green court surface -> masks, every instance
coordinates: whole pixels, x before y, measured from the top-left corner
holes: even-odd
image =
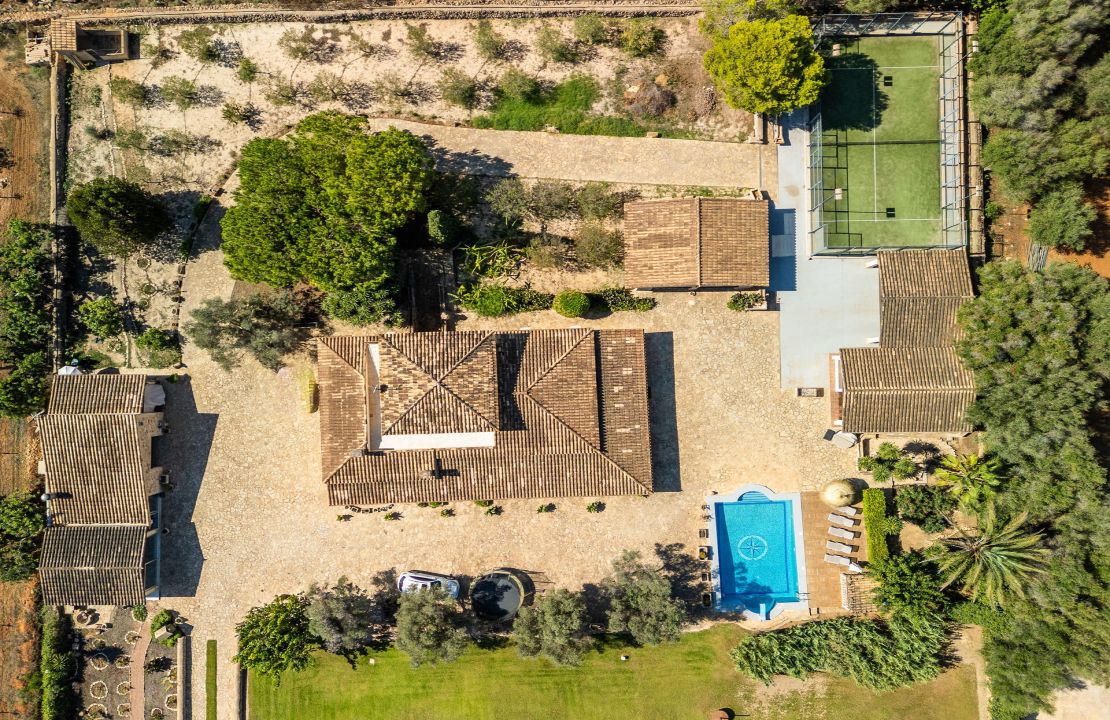
[[[831,80],[822,97],[821,176],[825,201],[821,221],[826,224],[826,248],[932,246],[941,241],[941,219],[938,37],[901,37],[864,37],[841,42],[841,54],[829,60]]]

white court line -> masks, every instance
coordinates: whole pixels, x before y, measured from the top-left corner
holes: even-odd
[[[940,220],[940,217],[933,218],[886,218],[864,219],[851,218],[851,223],[868,222],[888,222],[911,221],[920,222],[925,221],[932,222]]]
[[[925,66],[875,66],[875,69],[940,69],[941,66],[935,65],[929,65]],[[832,72],[855,71],[871,71],[873,68],[865,68],[843,67],[841,68],[831,68]]]
[[[877,191],[878,187],[877,180],[877,125],[878,121],[877,112],[877,105],[876,84],[872,84],[872,110],[873,116],[872,120],[873,124],[872,132],[873,136],[873,211],[877,213]]]

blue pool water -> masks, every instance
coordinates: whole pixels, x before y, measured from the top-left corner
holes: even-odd
[[[798,602],[798,574],[796,560],[793,504],[791,500],[772,500],[760,492],[746,492],[735,502],[716,502],[715,517],[720,589],[720,605],[722,609],[737,611],[745,609],[758,614],[766,614],[777,602]]]

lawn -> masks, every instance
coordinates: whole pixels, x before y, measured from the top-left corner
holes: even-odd
[[[843,53],[830,61],[832,80],[821,101],[825,163],[822,174],[825,188],[842,188],[843,199],[826,203],[824,214],[830,247],[929,246],[940,242],[940,165],[937,39],[933,38],[864,38],[845,43]]]
[[[876,694],[839,679],[823,677],[790,689],[768,690],[733,671],[727,653],[745,633],[733,625],[719,625],[707,631],[687,634],[680,643],[654,648],[629,648],[610,641],[577,668],[559,668],[545,661],[520,659],[513,647],[491,650],[472,650],[454,664],[412,669],[406,657],[394,649],[377,655],[374,666],[362,661],[354,671],[342,658],[320,653],[314,666],[301,674],[287,674],[278,688],[264,678],[251,676],[249,694],[251,720],[327,720],[345,718],[405,720],[475,720],[496,719],[593,720],[642,716],[658,720],[701,720],[711,708],[728,707],[741,714],[758,710],[752,717],[798,720],[814,717],[860,720],[976,720],[974,671],[964,665],[932,683],[894,693]]]

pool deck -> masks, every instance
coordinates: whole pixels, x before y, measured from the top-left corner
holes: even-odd
[[[808,584],[810,609],[822,615],[847,612],[844,607],[841,586],[841,576],[846,569],[823,561],[826,540],[836,540],[853,546],[857,549],[851,555],[856,562],[867,561],[866,544],[861,521],[854,529],[860,536],[850,541],[832,537],[827,533],[830,523],[827,518],[832,509],[823,503],[818,492],[802,492],[801,497],[801,508],[805,562]]]

